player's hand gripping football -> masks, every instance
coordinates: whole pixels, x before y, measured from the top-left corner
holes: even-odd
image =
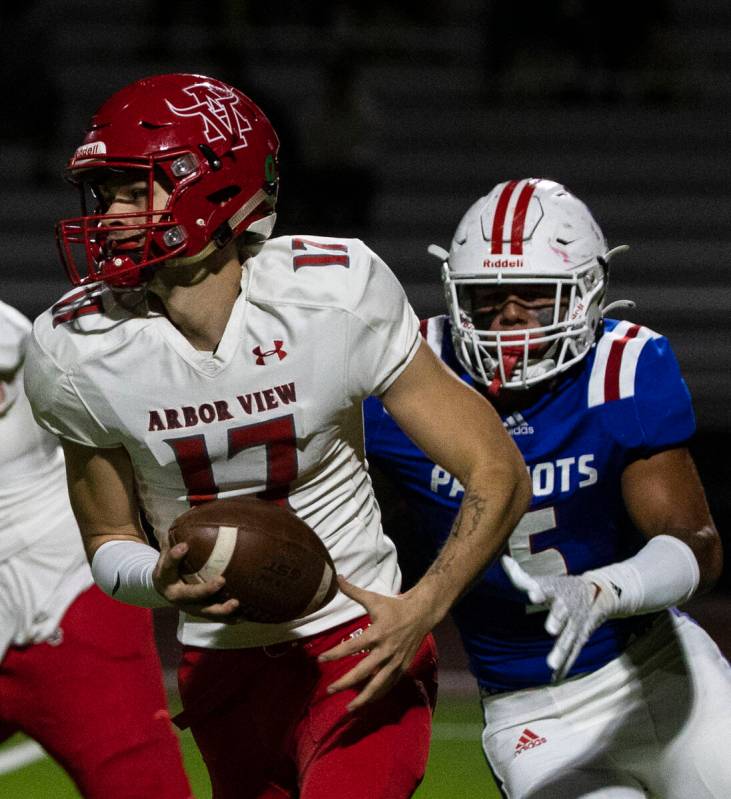
[[[369,652],[355,667],[329,686],[327,690],[331,693],[363,685],[356,698],[348,704],[348,710],[352,711],[385,695],[410,666],[424,638],[433,626],[432,622],[424,617],[424,606],[420,598],[410,592],[397,596],[388,596],[356,587],[339,575],[338,580],[340,590],[349,597],[363,606],[370,616],[371,624],[362,635],[344,642],[322,654],[319,659],[323,661],[330,661],[363,651]]]
[[[617,595],[607,581],[592,577],[567,575],[532,577],[512,557],[503,556],[501,560],[503,567],[514,586],[527,593],[531,603],[548,605],[549,612],[544,626],[547,632],[556,637],[556,641],[546,661],[553,672],[553,682],[563,680],[570,670],[583,647],[593,632],[617,611]]]
[[[240,621],[235,615],[239,604],[237,599],[229,599],[223,602],[215,596],[225,583],[225,578],[218,576],[204,583],[191,584],[184,582],[180,574],[180,565],[188,550],[187,543],[179,543],[171,548],[166,544],[162,545],[160,557],[153,573],[153,583],[157,591],[170,602],[186,613],[221,623],[236,623]]]

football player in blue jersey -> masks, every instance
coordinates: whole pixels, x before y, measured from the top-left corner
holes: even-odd
[[[449,252],[433,245],[429,250],[440,258],[448,313],[422,322],[422,335],[448,366],[492,401],[524,457],[533,485],[533,503],[509,539],[509,554],[488,568],[452,611],[481,693],[485,724],[481,743],[490,766],[506,797],[636,799],[643,797],[714,799],[731,796],[731,767],[726,748],[731,732],[731,669],[708,634],[675,607],[714,584],[722,569],[722,547],[687,445],[696,428],[690,397],[667,339],[647,328],[607,317],[606,297],[609,262],[614,254],[585,204],[552,180],[526,179],[501,183],[468,210],[457,229]],[[384,482],[397,492],[381,496],[408,580],[416,578],[438,552],[449,531],[463,492],[458,480],[417,450],[373,397],[366,402],[367,455],[382,491]]]

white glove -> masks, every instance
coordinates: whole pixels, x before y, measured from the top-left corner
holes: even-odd
[[[584,645],[594,631],[610,617],[618,613],[620,589],[609,580],[595,574],[588,576],[575,576],[571,575],[532,577],[511,557],[503,556],[501,560],[503,567],[514,586],[527,593],[531,603],[548,605],[549,612],[544,626],[547,632],[556,637],[556,641],[547,658],[547,664],[553,670],[553,682],[562,680],[570,670]]]

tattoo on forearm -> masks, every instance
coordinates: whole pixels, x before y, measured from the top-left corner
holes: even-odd
[[[452,529],[451,534],[455,537],[463,538],[472,536],[482,522],[485,512],[487,503],[486,498],[469,489],[465,493]]]
[[[450,533],[449,539],[468,539],[473,536],[482,524],[486,511],[487,503],[486,498],[472,491],[467,489]],[[429,571],[436,575],[449,571],[456,556],[455,552],[450,552],[450,547],[445,547],[441,551]]]

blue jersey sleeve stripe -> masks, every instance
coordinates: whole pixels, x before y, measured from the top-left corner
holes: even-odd
[[[599,341],[588,387],[588,407],[594,407],[616,399],[624,399],[635,395],[635,376],[640,355],[645,344],[652,339],[661,338],[658,334],[648,328],[639,326],[623,320],[610,332],[605,334]]]
[[[438,316],[422,320],[420,327],[421,333],[428,345],[437,356],[442,358],[444,354],[443,351],[446,316]]]

